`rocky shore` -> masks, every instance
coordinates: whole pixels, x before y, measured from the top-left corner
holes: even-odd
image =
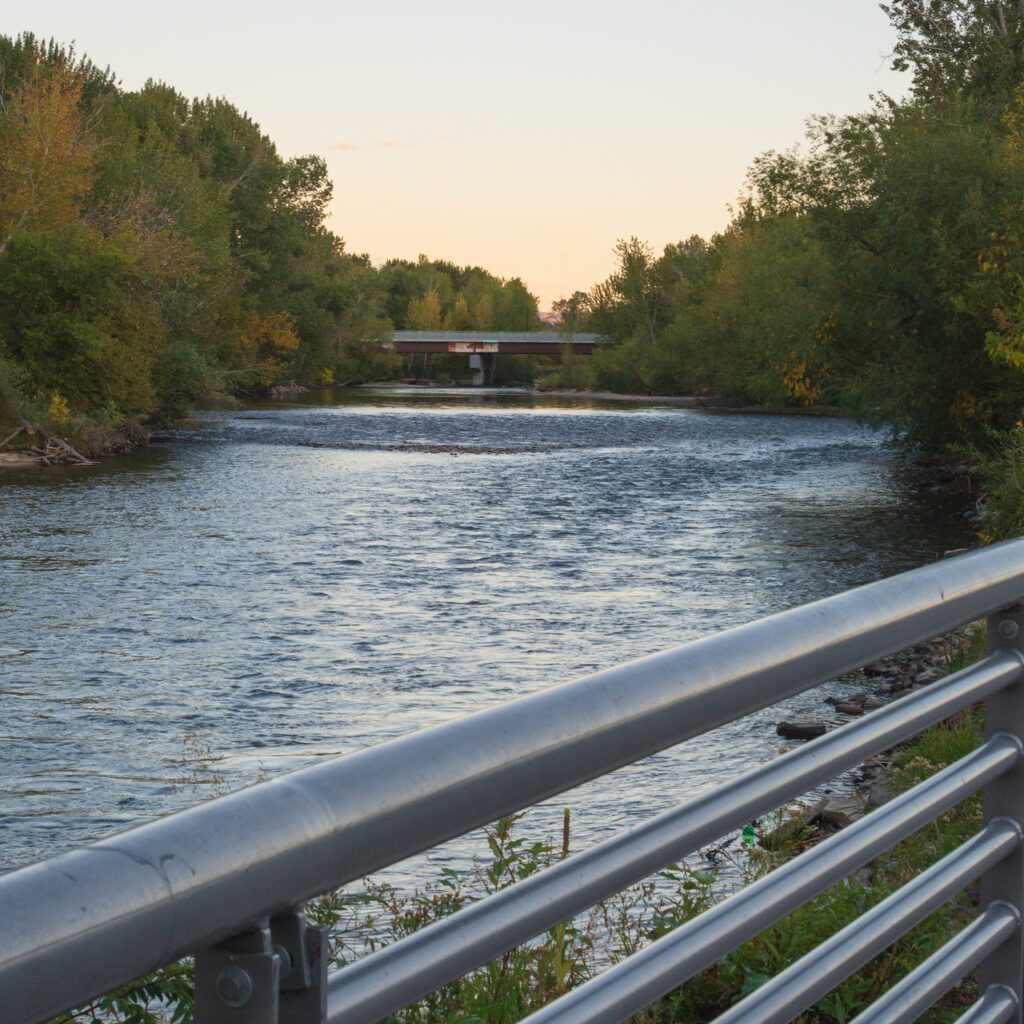
[[[949,674],[952,655],[966,644],[966,631],[959,631],[868,665],[844,679],[860,688],[840,696],[825,697],[831,721],[806,719],[778,722],[776,734],[785,739],[804,740],[823,735],[833,727],[904,697]],[[850,788],[848,793],[826,792],[826,796],[791,808],[781,825],[761,837],[762,846],[777,849],[809,828],[811,842],[819,840],[861,818],[867,811],[888,801],[892,795],[890,776],[893,751],[887,751],[867,760],[846,777],[848,788],[837,783],[835,790]],[[780,752],[788,752],[792,747],[786,746]]]

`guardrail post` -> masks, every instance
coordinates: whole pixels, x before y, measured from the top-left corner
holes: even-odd
[[[195,1024],[324,1024],[326,1017],[326,988],[328,949],[327,930],[307,925],[301,907],[273,918],[263,926],[246,932],[197,954],[195,960]]]
[[[1024,937],[1019,926],[1013,939],[1005,943],[979,966],[979,982],[982,996],[991,985],[1001,985],[1012,990],[1018,1000],[1012,1022],[1023,1024],[1022,1007],[1024,1003]],[[981,910],[996,900],[1013,905],[1019,916],[1024,916],[1024,843],[1012,855],[985,874],[981,882]],[[1003,775],[985,789],[983,800],[983,814],[986,822],[998,817],[1011,819],[1020,827],[1024,822],[1024,758],[1014,770]],[[1019,680],[990,698],[985,705],[985,737],[1001,733],[1010,733],[1019,739],[1024,737],[1024,680]],[[988,621],[988,650],[1016,650],[1024,658],[1024,606],[1018,604],[992,615]]]

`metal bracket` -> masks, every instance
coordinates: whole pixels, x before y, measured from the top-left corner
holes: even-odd
[[[285,962],[282,966],[280,985],[279,1024],[326,1024],[326,1010],[328,951],[328,929],[309,925],[301,908],[273,918],[270,922],[271,934],[275,949]]]
[[[195,1024],[326,1024],[327,930],[308,925],[302,910],[297,908],[199,953],[195,956]]]

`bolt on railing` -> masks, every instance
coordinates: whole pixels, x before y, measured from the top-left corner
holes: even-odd
[[[942,562],[761,620],[346,757],[306,768],[0,878],[0,1022],[36,1024],[188,954],[196,957],[196,1024],[371,1024],[827,780],[972,705],[985,704],[986,739],[979,749],[533,1014],[532,1023],[622,1022],[724,955],[972,794],[983,791],[983,824],[976,836],[722,1015],[717,1024],[784,1022],[803,1011],[976,878],[982,878],[979,915],[963,932],[880,998],[857,1021],[912,1021],[976,966],[982,995],[961,1020],[1022,1022],[1024,870],[1021,824],[1024,819],[1024,610],[1024,541],[1015,541]],[[888,655],[987,616],[990,648],[981,661],[579,854],[575,855],[328,976],[327,933],[306,923],[302,902],[462,833]]]

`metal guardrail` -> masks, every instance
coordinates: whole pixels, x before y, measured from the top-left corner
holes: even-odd
[[[36,1024],[185,955],[196,956],[196,1024],[367,1024],[376,1021],[871,756],[976,703],[986,705],[987,739],[967,757],[530,1016],[532,1024],[623,1021],[974,792],[984,792],[984,827],[970,841],[721,1016],[718,1024],[788,1022],[975,878],[981,877],[981,910],[972,924],[859,1016],[858,1024],[913,1020],[971,969],[979,967],[981,996],[962,1022],[1022,1021],[1024,852],[1020,822],[1024,821],[1024,539],[929,566],[754,622],[357,753],[297,771],[0,878],[0,1022]],[[819,738],[738,779],[562,862],[328,976],[325,932],[306,925],[301,902],[607,772],[779,701],[859,666],[987,616],[991,648],[983,661]]]
[[[551,344],[554,349],[567,343],[592,344],[599,342],[603,336],[593,333],[567,332],[498,332],[476,331],[428,331],[403,330],[393,332],[393,340],[398,341],[440,342],[459,341],[468,343],[499,342],[520,342],[536,344]]]

